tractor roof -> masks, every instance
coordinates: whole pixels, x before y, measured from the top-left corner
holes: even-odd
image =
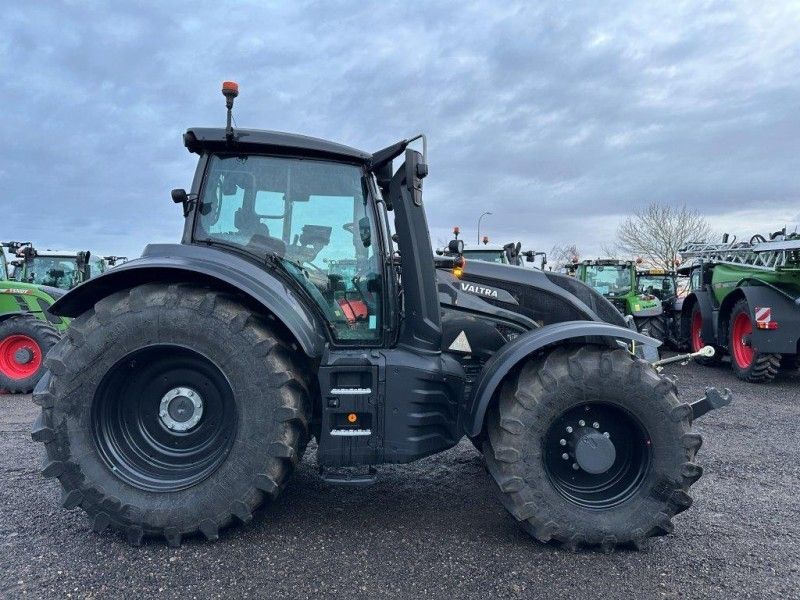
[[[343,160],[350,162],[368,163],[372,158],[373,154],[350,147],[322,139],[301,135],[272,131],[235,128],[234,133],[234,142],[232,146],[227,144],[225,128],[190,128],[184,135],[184,144],[190,152],[200,154],[206,151],[230,151],[243,150],[251,152],[271,152]]]
[[[614,259],[610,258],[606,258],[604,259],[599,259],[591,260],[589,259],[581,261],[579,264],[590,266],[594,265],[603,266],[629,266],[635,263],[631,260]]]

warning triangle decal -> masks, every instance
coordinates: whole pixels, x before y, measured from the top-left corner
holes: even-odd
[[[471,353],[471,347],[466,336],[465,331],[462,331],[455,339],[449,347],[449,349],[454,351],[467,353]]]

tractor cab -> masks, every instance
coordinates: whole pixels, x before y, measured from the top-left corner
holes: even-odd
[[[637,270],[637,290],[639,294],[654,296],[663,302],[674,300],[677,295],[677,272],[663,269],[652,268],[652,269]]]
[[[512,242],[504,245],[490,244],[488,236],[484,236],[480,245],[473,247],[466,247],[459,253],[467,262],[471,260],[524,267],[526,263],[533,263],[538,255],[542,257],[540,267],[543,271],[547,263],[546,252],[522,251],[522,242]],[[448,248],[437,251],[437,255],[453,255]],[[460,227],[455,227],[453,231],[456,241],[460,232]]]
[[[102,259],[93,258],[89,251],[52,250],[48,249],[40,250],[29,244],[18,249],[16,253],[19,258],[15,272],[15,278],[19,281],[69,290],[89,279],[102,273],[104,269]]]

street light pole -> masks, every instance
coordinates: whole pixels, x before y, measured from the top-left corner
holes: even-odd
[[[483,217],[488,215],[492,215],[494,213],[488,211],[481,214],[478,220],[478,245],[480,245],[481,239],[480,230],[481,232],[481,221]]]

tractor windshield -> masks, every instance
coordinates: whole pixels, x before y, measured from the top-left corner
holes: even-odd
[[[0,247],[0,281],[4,281],[9,279],[7,266],[7,262],[6,257],[4,252]]]
[[[473,250],[465,249],[463,252],[463,256],[468,260],[474,260],[498,263],[507,263],[505,253],[501,250]]]
[[[43,256],[37,256],[26,261],[24,272],[24,280],[29,283],[44,285],[66,289],[70,289],[79,283],[79,273],[75,259],[71,257]]]
[[[588,265],[586,268],[586,283],[603,295],[623,295],[630,292],[632,283],[631,278],[630,267],[623,265]]]
[[[667,275],[658,275],[640,274],[637,279],[637,292],[643,294],[650,294],[655,296],[660,299],[668,298],[676,295],[676,289],[674,279]]]
[[[195,224],[194,238],[237,247],[257,256],[272,255],[295,278],[320,307],[333,325],[336,337],[341,340],[377,340],[380,335],[382,264],[378,247],[380,236],[376,227],[374,214],[367,202],[368,195],[363,171],[355,165],[312,160],[262,156],[213,156],[210,161]]]

